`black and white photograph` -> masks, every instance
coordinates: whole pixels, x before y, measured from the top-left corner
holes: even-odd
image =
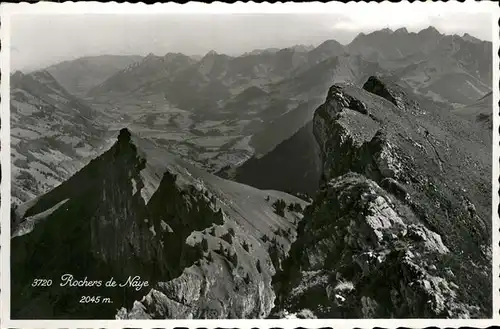
[[[255,5],[245,13],[245,4],[225,5],[225,11],[215,12],[209,4],[194,12],[141,11],[118,3],[116,12],[57,12],[74,4],[53,4],[54,12],[37,13],[32,5],[1,4],[2,26],[9,30],[2,38],[2,53],[8,52],[9,63],[2,66],[2,184],[9,184],[9,195],[2,194],[2,320],[312,319],[491,319],[497,316],[498,274],[498,222],[498,124],[498,47],[498,7],[493,3],[359,3],[332,3],[315,12],[289,11],[284,4]]]

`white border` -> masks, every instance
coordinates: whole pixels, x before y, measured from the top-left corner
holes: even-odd
[[[492,164],[492,246],[493,269],[492,271],[493,287],[493,315],[494,323],[500,324],[500,232],[499,201],[500,203],[500,185],[499,181],[500,175],[500,131],[500,110],[499,106],[500,94],[500,61],[498,52],[500,47],[500,34],[499,19],[500,9],[496,5],[492,12],[492,39],[493,63],[492,67],[493,71],[493,81],[492,85],[493,91],[493,116],[492,145],[493,149]]]
[[[0,240],[1,244],[0,255],[1,264],[0,271],[0,280],[1,284],[0,297],[0,304],[1,310],[0,317],[1,329],[3,326],[6,313],[4,311],[6,304],[10,304],[10,298],[7,303],[1,298],[5,295],[10,296],[10,284],[4,284],[10,280],[10,215],[11,186],[10,139],[10,39],[9,35],[10,17],[3,14],[3,9],[0,4],[0,38],[1,42],[0,59],[0,71],[1,75],[0,88],[1,95],[0,102],[0,117],[1,121],[0,134],[0,161],[2,173],[2,180],[0,186]],[[9,268],[9,272],[5,271]]]
[[[1,126],[0,130],[1,146],[0,157],[3,180],[0,188],[2,200],[0,210],[2,222],[1,237],[1,288],[0,312],[1,328],[123,328],[127,327],[131,328],[190,327],[200,327],[213,328],[217,327],[236,328],[274,327],[289,328],[304,327],[308,328],[329,326],[337,328],[371,327],[397,328],[401,326],[410,327],[425,327],[429,326],[446,327],[468,326],[482,328],[500,323],[500,282],[499,278],[500,272],[499,260],[500,254],[500,220],[498,215],[499,193],[500,185],[498,181],[500,167],[499,162],[500,151],[499,142],[500,113],[498,108],[499,94],[499,59],[497,54],[499,47],[499,31],[498,22],[500,11],[496,3],[487,1],[477,2],[469,1],[462,3],[450,2],[380,3],[351,2],[346,4],[335,2],[325,3],[292,3],[276,4],[238,3],[230,5],[218,2],[209,4],[191,2],[183,5],[174,3],[147,5],[143,4],[126,4],[87,2],[71,3],[0,4],[1,26],[0,31],[2,48],[0,58],[2,76],[1,83]],[[301,319],[253,320],[10,320],[10,274],[9,270],[10,240],[10,137],[10,81],[10,16],[17,14],[80,14],[84,13],[121,14],[149,14],[168,13],[172,14],[255,13],[341,13],[359,9],[368,10],[374,6],[386,6],[388,11],[404,6],[418,6],[428,8],[429,12],[433,12],[437,9],[449,9],[450,5],[462,12],[467,12],[471,9],[492,14],[493,58],[493,95],[494,103],[493,130],[492,195],[493,235],[492,239],[493,271],[493,319],[477,320],[431,319],[337,319],[327,320],[323,319],[305,320]]]

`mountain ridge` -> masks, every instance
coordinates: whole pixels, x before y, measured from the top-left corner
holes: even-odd
[[[426,148],[424,141],[432,136],[435,149],[445,135],[438,135],[428,124],[422,132],[419,127],[426,119],[418,104],[407,100],[404,91],[392,82],[385,82],[379,78],[371,77],[362,89],[347,85],[335,85],[330,88],[326,101],[316,112],[314,118],[314,133],[322,151],[323,167],[322,185],[312,204],[306,209],[298,230],[298,239],[293,245],[283,270],[274,277],[274,286],[277,291],[277,305],[272,316],[281,317],[310,310],[309,317],[327,318],[450,317],[466,318],[487,316],[491,310],[491,297],[488,293],[477,295],[479,287],[490,283],[489,221],[490,213],[489,191],[470,192],[467,179],[477,182],[481,176],[464,178],[457,188],[452,186],[462,171],[441,160],[448,151],[434,149],[438,157],[432,165],[428,158],[419,160],[417,155]],[[431,184],[432,193],[422,191],[419,184]],[[442,174],[441,166],[446,166],[447,173],[454,172],[451,178]],[[481,285],[471,284],[472,277],[481,280]],[[407,117],[419,118],[413,127]],[[481,162],[488,173],[488,159]],[[462,146],[449,146],[457,152]],[[406,127],[405,135],[397,132]],[[411,175],[424,175],[414,180]],[[454,153],[461,160],[465,155]]]
[[[99,114],[84,102],[66,91],[48,71],[38,71],[27,75],[17,71],[11,77],[10,103],[11,117],[11,148],[12,170],[12,198],[14,203],[19,203],[33,198],[62,182],[78,168],[84,165],[89,154],[103,147],[102,137],[104,133],[98,120]]]
[[[438,61],[452,57],[457,62],[449,66],[462,74],[443,78],[447,81],[455,81],[456,88],[467,88],[462,91],[471,95],[465,98],[454,97],[452,90],[441,90],[438,81],[427,86],[420,76],[424,73],[428,75],[433,74],[439,79],[439,74],[433,66],[420,68],[409,76],[399,77],[415,84],[415,91],[432,98],[434,94],[441,96],[441,92],[454,103],[466,103],[491,89],[492,69],[487,57],[491,57],[491,42],[469,38],[469,34],[463,36],[442,34],[432,26],[415,33],[402,28],[394,32],[388,29],[372,32],[368,34],[361,33],[348,44],[343,45],[332,39],[325,41],[313,49],[302,47],[289,47],[270,52],[252,52],[237,56],[230,56],[214,52],[205,54],[200,60],[189,63],[192,68],[185,72],[181,71],[173,74],[186,76],[177,78],[162,73],[161,65],[156,67],[156,78],[146,78],[141,87],[116,89],[123,93],[160,93],[167,91],[166,98],[186,109],[201,107],[214,110],[220,107],[206,96],[205,89],[219,99],[223,99],[253,85],[260,87],[294,77],[326,59],[338,56],[357,55],[368,61],[378,61],[382,68],[392,70],[417,64],[421,56]],[[119,78],[114,78],[89,93],[94,96],[114,90],[113,84],[119,85],[129,81],[133,84],[136,79],[122,72]],[[178,90],[181,85],[183,90],[195,88],[202,99],[198,102],[188,101],[189,96]],[[476,57],[485,58],[474,63],[469,60]],[[210,58],[218,61],[207,66]],[[157,84],[155,80],[171,82]],[[209,66],[212,73],[205,72]],[[177,91],[169,94],[169,89]],[[207,63],[200,68],[200,63]],[[140,66],[135,70],[142,70]]]
[[[140,60],[142,57],[137,55],[133,56],[119,55],[99,55],[95,56],[86,56],[73,60],[69,60],[56,64],[43,69],[51,73],[62,86],[71,93],[77,96],[85,96],[88,90],[101,83],[122,69]]]
[[[55,288],[59,295],[57,303],[50,294],[29,287],[23,280],[32,280],[25,267],[36,266],[38,275],[56,278],[69,270],[76,277],[85,276],[104,279],[108,275],[125,280],[117,273],[135,273],[151,283],[157,297],[163,294],[165,302],[175,297],[156,282],[170,280],[184,273],[189,276],[193,265],[208,271],[206,257],[223,266],[220,275],[233,277],[238,287],[228,282],[228,289],[248,289],[248,295],[243,297],[235,290],[235,302],[244,309],[219,310],[218,316],[236,315],[246,317],[247,312],[269,313],[273,294],[269,287],[263,296],[256,287],[262,283],[253,277],[262,276],[270,286],[270,276],[275,270],[266,251],[266,241],[275,240],[281,247],[273,245],[281,253],[285,253],[293,236],[294,224],[301,216],[288,210],[282,217],[274,213],[272,202],[281,199],[304,206],[306,202],[282,192],[258,190],[215,177],[177,159],[152,143],[138,138],[122,128],[115,144],[107,151],[92,161],[67,181],[15,213],[18,228],[13,238],[13,270],[19,279],[13,286],[13,290],[33,301],[13,299],[14,317],[35,318],[49,311],[58,318],[112,317],[114,307],[79,305],[77,295],[97,291],[81,288],[75,293],[66,289]],[[124,289],[112,292],[103,288],[103,292],[118,304],[131,307],[134,300],[139,298],[138,292]],[[198,306],[191,311],[200,316],[210,316],[210,301],[200,300]],[[65,248],[55,248],[65,241],[73,241],[72,258],[63,257]],[[51,233],[57,227],[65,227],[65,237],[61,240]],[[262,305],[255,309],[241,304],[256,299]],[[215,282],[213,288],[215,293],[225,285]],[[29,248],[43,240],[45,248]],[[249,243],[252,249],[252,259],[247,253]],[[236,273],[232,270],[238,263],[242,266]],[[254,259],[257,255],[259,259],[256,271]],[[218,245],[224,246],[225,250],[218,252]],[[71,215],[74,219],[70,222],[64,219]],[[165,205],[165,196],[170,201]],[[44,253],[54,247],[51,253]],[[88,265],[81,267],[82,262]]]

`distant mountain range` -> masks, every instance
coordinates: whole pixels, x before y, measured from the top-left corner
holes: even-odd
[[[65,89],[74,95],[82,97],[92,88],[100,84],[110,77],[134,63],[140,60],[142,56],[107,55],[94,56],[84,57],[74,60],[62,62],[51,66],[46,69]]]
[[[189,108],[208,100],[208,108],[220,108],[207,94],[213,94],[214,98],[231,96],[250,86],[263,86],[296,76],[324,60],[343,55],[357,55],[366,61],[376,63],[409,84],[416,92],[436,100],[460,104],[468,104],[478,99],[491,90],[492,71],[491,56],[492,43],[480,40],[467,34],[461,36],[442,34],[432,26],[417,33],[408,32],[404,27],[395,31],[384,29],[367,34],[361,33],[349,44],[343,45],[334,40],[328,40],[316,47],[297,45],[282,49],[275,48],[259,49],[237,56],[228,56],[211,51],[204,56],[189,56],[174,53],[158,56],[151,54],[145,57],[110,55],[92,56],[64,62],[50,66],[46,70],[54,76],[62,86],[71,93],[81,97],[87,94],[94,96],[112,93],[137,94],[166,93],[173,103]],[[189,96],[182,93],[185,88],[199,92],[201,101],[188,101]]]
[[[159,92],[172,89],[155,82],[169,80],[177,86],[181,85],[179,79],[183,82],[198,80],[198,87],[208,88],[209,92],[218,91],[223,94],[214,93],[216,97],[232,95],[239,90],[255,84],[264,85],[294,76],[309,69],[324,60],[344,54],[359,55],[363,60],[377,63],[383,68],[395,73],[404,81],[410,84],[418,93],[448,102],[464,104],[477,99],[491,90],[492,70],[491,62],[492,44],[472,37],[467,34],[463,36],[442,34],[432,26],[417,33],[410,33],[404,28],[394,31],[386,29],[367,34],[360,33],[350,44],[344,46],[334,40],[329,40],[314,48],[298,46],[277,50],[254,51],[237,57],[218,54],[212,51],[195,63],[183,62],[187,65],[178,71],[179,78],[173,77],[169,62],[162,62],[159,57],[154,63],[147,62],[119,75],[122,81],[135,80],[137,75],[150,76],[146,81],[137,81],[139,85],[125,90],[117,85],[115,79],[104,82],[102,87],[93,90],[93,94],[99,94],[99,90],[106,91],[137,92]],[[156,65],[158,76],[147,74],[152,65]],[[182,104],[182,100],[175,100]],[[163,79],[158,78],[163,74]]]
[[[394,31],[387,29],[367,34],[360,33],[349,45],[343,45],[334,40],[328,40],[316,47],[296,46],[283,49],[258,50],[239,56],[229,56],[212,51],[200,58],[172,52],[163,56],[106,56],[87,57],[54,65],[43,71],[24,75],[21,80],[32,79],[42,86],[14,83],[12,90],[13,108],[31,107],[34,101],[20,96],[25,93],[41,97],[50,104],[58,104],[50,124],[53,133],[66,134],[66,130],[73,131],[64,120],[57,121],[65,112],[72,111],[70,100],[75,100],[74,95],[85,98],[85,102],[78,100],[78,104],[94,109],[90,119],[94,128],[105,122],[118,130],[120,125],[140,126],[143,134],[170,148],[173,153],[193,161],[214,173],[227,166],[231,168],[252,157],[249,165],[265,155],[290,138],[312,120],[314,111],[323,102],[325,93],[331,84],[347,82],[360,85],[371,75],[392,75],[409,90],[433,102],[452,104],[463,112],[474,112],[474,103],[491,91],[492,75],[491,44],[469,36],[445,35],[430,27],[417,33],[409,33],[405,28]],[[57,184],[68,176],[62,176],[54,180],[22,174],[28,180],[44,181],[27,188],[19,186],[15,188],[24,201]],[[42,128],[29,128],[25,122],[34,122],[30,114],[20,111],[13,117],[14,141],[19,138],[15,133],[29,135]],[[41,74],[57,82],[57,98],[52,98],[56,93],[37,94],[36,89],[42,90],[44,82],[35,77]],[[21,148],[15,162],[27,167],[20,159],[32,159],[32,155]],[[82,136],[92,136],[95,131],[83,129]],[[56,146],[50,151],[59,152],[67,147]],[[218,135],[220,143],[206,142]],[[82,165],[78,157],[70,156],[71,160]],[[476,120],[491,122],[491,118],[482,117]],[[24,171],[15,165],[16,176]]]
[[[196,113],[201,116],[253,120],[249,127],[259,126],[259,130],[247,128],[245,132],[253,135],[250,144],[258,156],[264,154],[289,137],[312,118],[313,111],[320,104],[328,84],[340,82],[360,83],[373,74],[393,75],[397,77],[416,93],[438,102],[459,105],[470,104],[491,91],[492,81],[491,42],[482,41],[467,35],[443,35],[432,26],[417,33],[409,33],[405,28],[394,31],[387,29],[367,34],[360,33],[349,45],[343,45],[334,40],[328,40],[314,48],[301,46],[252,52],[236,57],[228,56],[211,51],[198,61],[181,54],[168,54],[164,57],[153,56],[111,77],[101,85],[92,89],[89,94],[97,98],[108,98],[115,93],[117,97],[143,98],[152,95],[160,95],[175,107]]]

